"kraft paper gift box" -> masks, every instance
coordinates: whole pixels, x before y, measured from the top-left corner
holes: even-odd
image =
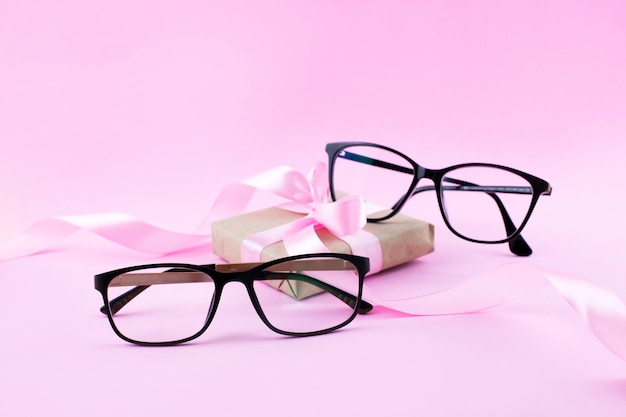
[[[363,229],[376,237],[380,244],[382,255],[382,262],[381,271],[393,267],[427,254],[434,250],[434,227],[429,223],[399,214],[388,220],[377,223],[367,223]],[[276,207],[272,207],[217,221],[212,224],[213,252],[231,263],[237,263],[242,262],[242,245],[247,238],[258,233],[292,222],[303,217],[303,215]],[[278,284],[272,285],[297,299],[302,299],[323,291],[317,287],[300,281],[283,280]],[[315,231],[318,236],[331,252],[346,253],[352,253],[350,246],[339,237],[335,236],[326,229],[322,228]],[[287,256],[288,254],[282,241],[269,245],[262,249],[259,261],[264,262]]]

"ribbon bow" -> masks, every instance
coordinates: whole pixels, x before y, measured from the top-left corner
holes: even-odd
[[[289,255],[330,252],[315,231],[324,228],[347,243],[354,253],[374,259],[373,273],[380,270],[382,256],[377,238],[362,229],[366,223],[365,206],[361,196],[351,195],[336,201],[331,201],[330,197],[326,163],[317,162],[306,177],[300,172],[288,167],[278,167],[245,180],[240,183],[254,190],[263,190],[284,198],[290,201],[277,206],[282,209],[306,215],[286,225],[250,236],[244,242],[242,249],[242,259],[246,261],[257,261],[263,248],[272,243],[282,240]],[[226,200],[232,198],[232,193],[230,195],[219,200]],[[241,195],[245,190],[240,189],[238,193],[241,201]]]
[[[252,188],[248,192],[255,189],[267,191],[290,201],[279,205],[280,208],[297,213],[306,214],[305,219],[315,220],[309,223],[324,227],[335,235],[340,236],[351,234],[363,228],[366,223],[366,217],[362,197],[354,195],[345,197],[335,202],[331,201],[330,196],[326,164],[318,161],[306,176],[292,168],[283,166],[272,169],[247,179],[239,183]],[[248,196],[242,198],[242,194],[246,191],[239,189],[239,201],[249,200]],[[218,199],[219,201],[232,200],[229,195]]]
[[[363,201],[360,196],[352,195],[333,202],[330,197],[326,165],[322,163],[317,163],[305,178],[299,171],[292,170],[285,175],[286,186],[284,189],[287,193],[282,194],[283,197],[290,198],[292,202],[283,204],[278,207],[297,213],[306,214],[306,216],[291,223],[283,235],[283,240],[288,253],[292,255],[315,252],[327,252],[328,250],[314,231],[323,227],[336,236],[343,236],[355,234],[365,226],[366,218]]]

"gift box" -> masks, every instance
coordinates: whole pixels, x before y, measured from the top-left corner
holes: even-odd
[[[363,230],[378,240],[382,256],[380,268],[382,270],[396,266],[432,252],[434,248],[434,227],[429,223],[400,214],[384,222],[364,224]],[[289,224],[303,217],[303,215],[276,207],[272,207],[229,218],[212,223],[213,252],[231,263],[250,261],[242,259],[242,245],[250,245],[249,237]],[[323,291],[317,287],[300,281],[285,280],[272,285],[299,300]],[[331,252],[346,253],[353,253],[351,246],[339,237],[334,235],[324,228],[319,228],[315,232],[319,238]],[[259,252],[257,261],[264,262],[287,256],[288,253],[283,242],[279,241],[260,248],[246,248],[246,250]],[[356,251],[356,255],[365,255]]]

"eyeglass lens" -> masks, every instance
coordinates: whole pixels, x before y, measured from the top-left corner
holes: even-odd
[[[368,218],[375,220],[384,217],[389,214],[402,197],[408,193],[415,174],[412,164],[404,157],[384,149],[366,146],[354,146],[346,148],[340,152],[334,163],[333,176],[333,187],[337,198],[351,194],[361,195],[368,204]]]
[[[461,235],[472,239],[484,241],[496,241],[508,238],[524,221],[529,211],[532,200],[532,185],[522,177],[509,171],[492,167],[472,166],[457,169],[447,172],[443,178],[441,198],[447,220],[451,228]],[[502,209],[506,212],[505,216],[509,216],[516,228],[509,230],[505,227]]]
[[[178,268],[148,268],[125,273],[113,279],[107,288],[107,296],[110,301],[137,286],[144,286],[143,291],[112,316],[113,323],[120,333],[131,340],[149,343],[165,343],[190,337],[201,331],[206,322],[215,291],[215,284],[209,275],[192,269]]]
[[[318,267],[327,261],[331,261],[336,264],[337,259],[314,259],[301,267],[294,268],[288,264],[282,264],[274,265],[271,271],[265,271],[263,280],[255,280],[253,284],[255,293],[262,311],[270,324],[279,330],[296,334],[314,332],[331,328],[346,322],[355,314],[355,305],[349,306],[338,293],[333,294],[324,290],[326,284],[355,296],[359,293],[359,277],[356,266],[341,260],[342,268],[327,269]],[[315,294],[303,300],[299,300],[273,288],[280,286],[293,294],[294,291],[307,291]]]

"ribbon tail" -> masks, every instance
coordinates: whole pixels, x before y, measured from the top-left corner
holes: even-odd
[[[149,254],[161,255],[189,248],[207,240],[210,236],[198,234],[188,234],[173,232],[158,228],[125,214],[117,213],[100,214],[49,218],[40,221],[32,225],[17,238],[7,243],[4,248],[0,248],[0,260],[7,260],[31,255],[49,250],[78,231],[85,230],[125,247]]]
[[[622,301],[615,293],[588,280],[547,270],[532,268],[545,275],[552,285],[565,299],[572,308],[580,315],[597,338],[616,355],[626,361],[626,307]]]
[[[50,249],[63,240],[72,235],[80,229],[78,226],[72,224],[56,218],[52,218],[42,220],[32,225],[18,236],[10,241],[4,243],[0,249],[0,259],[2,261],[36,254]]]
[[[581,317],[595,336],[610,350],[620,358],[626,361],[626,306],[616,295],[607,289],[584,279],[523,264],[510,263],[473,277],[451,288],[417,297],[397,300],[381,300],[370,288],[364,288],[364,298],[377,305],[410,315],[445,315],[474,313],[501,305],[547,284],[551,285]]]
[[[299,172],[287,166],[278,166],[235,183],[228,184],[219,193],[209,213],[201,223],[196,230],[200,233],[208,233],[213,222],[238,214],[243,212],[257,190],[268,192],[280,197],[286,198],[294,207],[293,211],[300,212],[313,201],[306,178]]]
[[[226,186],[221,190],[213,204],[208,214],[196,229],[196,233],[208,234],[212,223],[218,220],[224,219],[243,212],[256,190],[253,186],[241,183],[233,183]]]
[[[412,315],[449,315],[473,313],[501,305],[547,284],[546,279],[535,275],[531,276],[523,275],[520,270],[507,271],[509,263],[494,269],[474,276],[452,287],[439,291],[405,299],[385,300],[378,297],[375,292],[365,286],[364,291],[364,297],[376,304],[393,310]]]

